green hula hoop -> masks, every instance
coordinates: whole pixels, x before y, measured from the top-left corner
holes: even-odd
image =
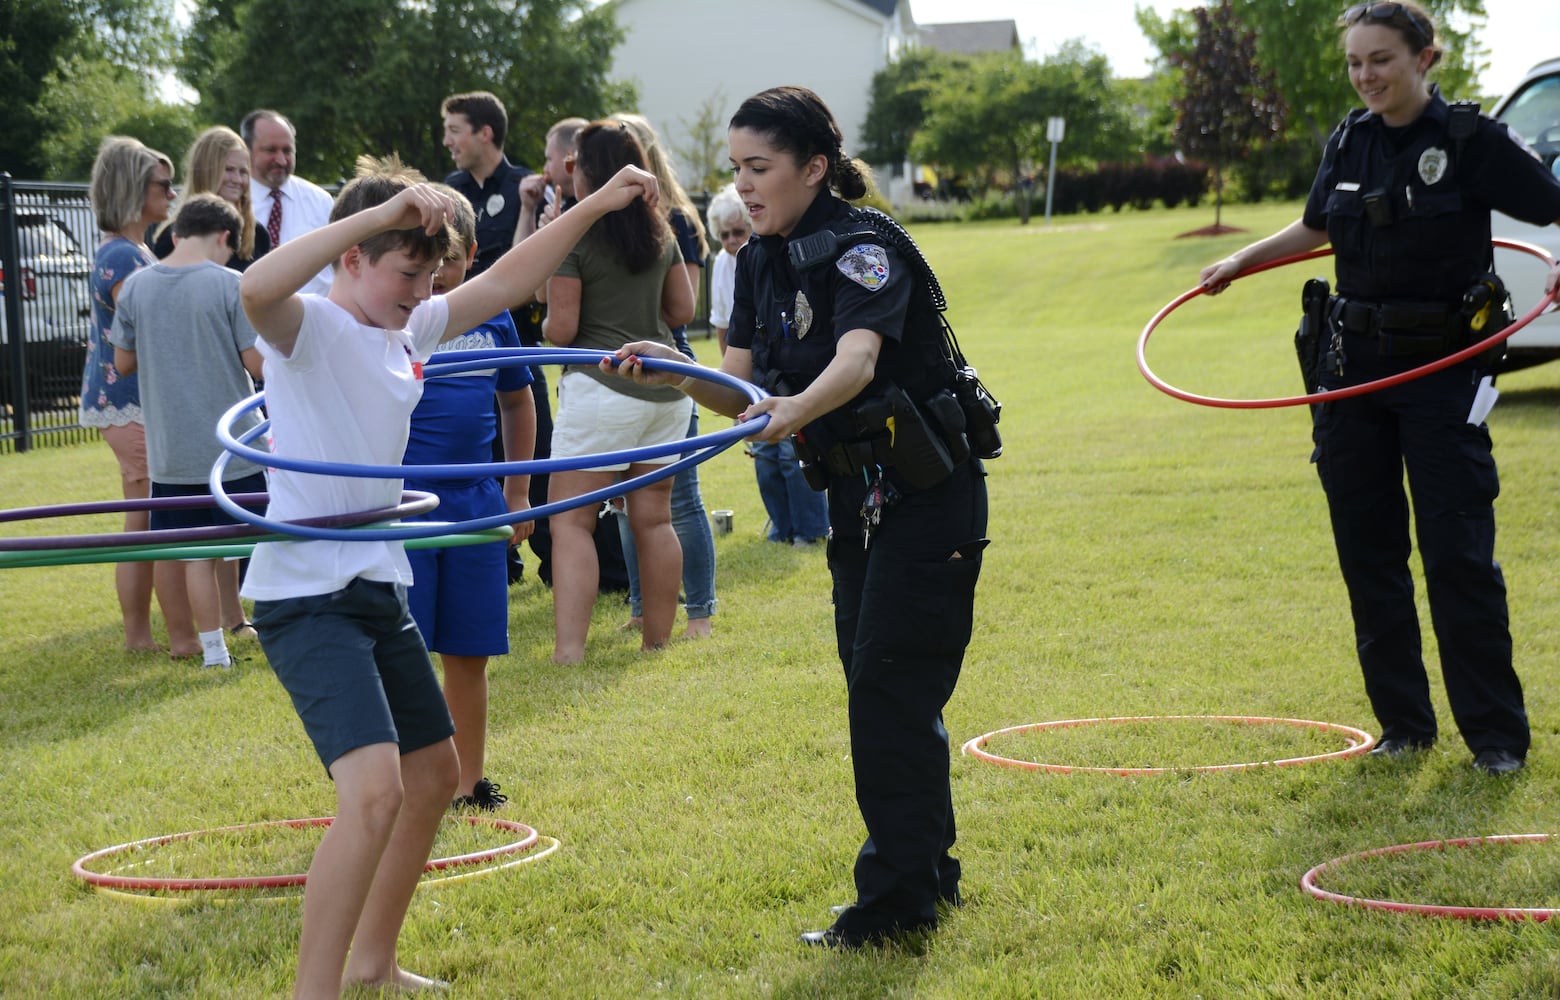
[[[0,569],[107,563],[194,559],[243,558],[251,555],[257,543],[294,541],[290,536],[275,534],[257,537],[251,541],[235,542],[228,540],[195,541],[171,545],[152,543],[123,546],[21,551],[0,551]],[[419,549],[479,544],[507,540],[514,534],[510,526],[500,525],[478,531],[406,540],[406,549]]]

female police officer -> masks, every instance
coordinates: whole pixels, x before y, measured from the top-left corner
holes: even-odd
[[[1416,3],[1371,3],[1349,8],[1340,19],[1349,78],[1366,107],[1349,114],[1330,137],[1301,220],[1203,270],[1200,283],[1214,293],[1245,269],[1331,241],[1336,263],[1337,295],[1328,301],[1320,382],[1327,389],[1365,382],[1422,365],[1475,340],[1464,296],[1481,288],[1492,266],[1490,209],[1539,225],[1560,219],[1560,184],[1506,127],[1478,115],[1476,106],[1448,104],[1425,77],[1440,57],[1430,16]],[[1428,747],[1437,738],[1408,563],[1409,515],[1402,482],[1406,467],[1433,622],[1452,713],[1479,771],[1498,775],[1522,768],[1530,741],[1521,685],[1513,669],[1505,586],[1494,552],[1497,476],[1484,416],[1488,366],[1478,358],[1398,386],[1320,406],[1313,427],[1315,460],[1328,501],[1340,566],[1348,589],[1366,690],[1383,731],[1374,753],[1393,757]]]
[[[958,903],[960,865],[948,852],[955,839],[948,773],[948,739],[940,714],[955,685],[971,630],[974,591],[986,542],[987,511],[983,469],[962,438],[950,363],[928,286],[936,283],[912,242],[883,217],[854,209],[830,191],[855,199],[867,192],[862,166],[843,154],[839,127],[816,93],[782,86],[747,99],[730,122],[729,141],[736,186],[751,216],[755,237],[738,255],[735,295],[722,371],[763,385],[775,394],[750,407],[739,394],[708,382],[649,372],[635,356],[678,357],[653,343],[630,344],[618,351],[620,373],[637,380],[677,383],[699,402],[725,414],[770,417],[760,440],[779,441],[794,435],[816,486],[827,480],[831,533],[828,545],[838,653],[845,670],[856,797],[868,832],[855,865],[856,899],[827,930],[804,933],[805,943],[850,949],[936,926],[939,903]]]

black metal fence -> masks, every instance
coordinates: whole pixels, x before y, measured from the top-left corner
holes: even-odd
[[[0,171],[0,293],[4,293],[0,317],[0,453],[28,450],[36,445],[73,443],[90,439],[93,433],[78,424],[78,403],[92,319],[90,278],[98,232],[88,201],[86,184],[21,182]]]

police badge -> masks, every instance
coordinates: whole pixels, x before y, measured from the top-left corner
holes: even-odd
[[[870,291],[875,292],[885,284],[889,277],[888,259],[883,248],[873,244],[857,244],[839,258],[836,265],[839,271],[848,278]]]
[[[1419,176],[1426,185],[1433,185],[1445,176],[1449,160],[1446,151],[1437,147],[1431,147],[1423,152],[1419,159],[1417,167]]]
[[[804,292],[799,290],[796,295],[794,306],[794,317],[792,321],[790,332],[799,340],[803,339],[809,331],[813,318],[813,311],[811,305]]]
[[[487,215],[491,217],[499,215],[503,211],[505,204],[505,199],[501,193],[495,193],[488,198],[486,205],[486,209]]]

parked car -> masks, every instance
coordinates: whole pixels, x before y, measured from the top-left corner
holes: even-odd
[[[63,222],[44,213],[22,213],[17,216],[19,266],[15,274],[7,273],[0,260],[0,295],[20,297],[26,374],[29,396],[38,400],[78,395],[92,320],[89,261],[74,235]],[[0,308],[0,396],[9,396],[11,383],[11,340],[5,308]]]
[[[1515,88],[1498,102],[1491,114],[1522,136],[1547,165],[1560,177],[1560,57],[1536,64]],[[1507,357],[1502,369],[1513,370],[1560,358],[1560,312],[1549,311],[1511,337],[1507,343]],[[1541,298],[1545,270],[1537,259],[1518,251],[1500,250],[1496,254],[1496,267],[1508,286],[1518,315],[1528,312]],[[1544,247],[1552,255],[1560,259],[1560,228],[1552,223],[1541,227],[1523,224],[1498,212],[1492,218],[1494,236],[1520,240]]]

